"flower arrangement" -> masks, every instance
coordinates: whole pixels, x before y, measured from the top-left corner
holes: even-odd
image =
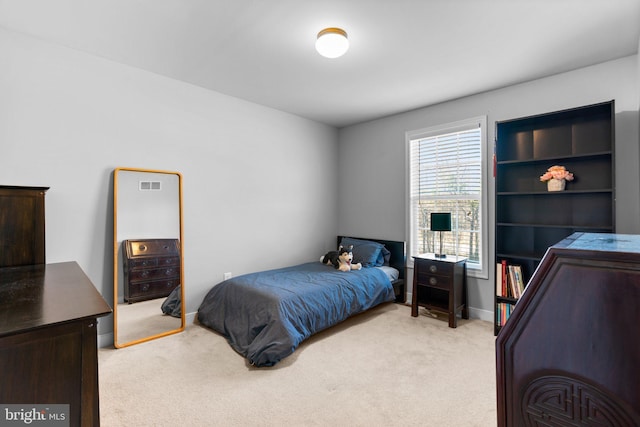
[[[556,165],[551,167],[540,177],[540,181],[544,182],[553,179],[572,181],[574,178],[573,174],[566,170],[567,169],[563,166]]]

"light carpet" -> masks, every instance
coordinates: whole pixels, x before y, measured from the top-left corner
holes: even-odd
[[[309,338],[291,355],[272,368],[254,368],[233,350],[222,336],[200,325],[188,325],[185,332],[123,349],[99,349],[100,412],[102,426],[283,426],[496,426],[495,351],[492,324],[481,320],[459,320],[457,329],[449,328],[445,315],[433,318],[424,314],[412,318],[408,306],[388,302]]]
[[[118,341],[121,345],[150,336],[160,334],[172,330],[179,329],[181,325],[181,319],[167,315],[162,312],[161,306],[166,298],[161,298],[139,302],[134,304],[120,303],[117,307],[118,329],[117,328]]]

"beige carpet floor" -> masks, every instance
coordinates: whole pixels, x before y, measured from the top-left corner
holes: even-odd
[[[118,304],[117,310],[118,314],[118,343],[124,344],[150,336],[181,328],[181,319],[164,314],[161,309],[161,305],[165,301],[165,297],[151,300],[139,302],[132,304],[122,303]]]
[[[305,341],[292,355],[271,368],[253,368],[232,349],[223,337],[200,325],[188,325],[185,332],[123,349],[99,349],[99,373],[102,426],[385,426],[496,426],[495,350],[491,323],[478,320],[460,320],[456,329],[449,328],[445,317],[432,318],[423,312],[416,318],[410,317],[410,306],[388,303],[356,316]]]

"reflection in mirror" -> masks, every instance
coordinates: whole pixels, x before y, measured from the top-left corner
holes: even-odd
[[[182,228],[182,176],[177,172],[127,168],[116,168],[114,175],[114,347],[121,348],[182,331],[185,326],[184,299]]]

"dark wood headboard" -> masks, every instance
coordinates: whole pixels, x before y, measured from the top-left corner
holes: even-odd
[[[396,268],[399,272],[399,279],[405,279],[406,257],[406,243],[403,241],[394,241],[371,238],[366,238],[350,236],[337,236],[337,245],[339,245],[343,237],[347,237],[355,239],[373,241],[384,245],[387,250],[391,253],[389,262],[390,266]]]

